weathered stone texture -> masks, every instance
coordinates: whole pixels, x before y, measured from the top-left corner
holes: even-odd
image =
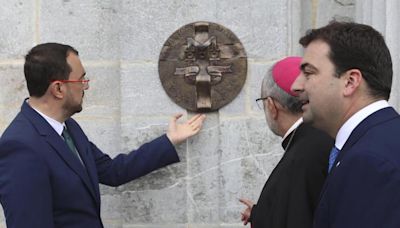
[[[209,21],[222,24],[236,34],[244,45],[248,58],[248,73],[246,82],[240,94],[230,103],[216,112],[207,114],[207,119],[202,130],[198,135],[177,147],[181,162],[166,167],[119,187],[100,186],[102,195],[102,216],[105,226],[111,228],[224,228],[236,228],[243,227],[240,222],[240,212],[244,207],[238,202],[238,198],[245,197],[256,201],[265,182],[282,155],[281,139],[268,130],[263,111],[258,108],[254,100],[260,96],[261,80],[276,60],[288,55],[301,55],[302,49],[298,44],[298,39],[307,29],[324,25],[333,18],[341,19],[345,17],[376,26],[384,35],[392,52],[395,74],[391,103],[399,107],[398,79],[400,46],[397,41],[400,35],[398,26],[399,2],[395,0],[386,1],[336,0],[304,1],[257,0],[253,1],[225,0],[186,1],[182,0],[159,1],[155,0],[121,1],[105,0],[72,1],[68,0],[10,1],[0,0],[0,28],[3,32],[0,36],[0,78],[2,83],[0,91],[0,134],[19,111],[23,99],[28,96],[23,75],[23,57],[32,46],[39,42],[60,42],[70,44],[78,50],[91,82],[90,87],[85,93],[84,110],[75,116],[91,140],[101,149],[112,157],[135,149],[166,132],[170,115],[183,112],[182,122],[194,115],[175,104],[166,94],[159,80],[158,71],[158,59],[161,48],[169,36],[183,25],[197,21]],[[4,226],[4,217],[0,216],[0,228]]]
[[[0,11],[0,31],[2,31],[0,37],[0,60],[5,59],[22,58],[31,47],[34,42],[35,38],[35,11],[33,10],[35,7],[35,1],[12,0],[14,1],[1,0],[0,3],[1,4]]]

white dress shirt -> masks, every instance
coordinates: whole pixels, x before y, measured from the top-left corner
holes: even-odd
[[[61,123],[54,119],[48,116],[41,112],[37,109],[31,106],[34,110],[42,116],[51,126],[58,134],[58,135],[62,136],[63,128],[64,130],[65,123]],[[29,104],[29,100],[25,101]]]
[[[335,146],[340,150],[342,149],[345,143],[348,139],[353,130],[365,119],[369,116],[377,111],[387,107],[389,107],[389,103],[385,100],[379,100],[363,108],[357,112],[346,121],[339,130],[336,137],[335,142]]]
[[[285,134],[283,138],[284,141],[286,137],[292,132],[303,122],[303,118],[302,117],[296,121],[288,130]]]

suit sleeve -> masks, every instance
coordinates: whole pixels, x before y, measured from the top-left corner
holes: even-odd
[[[91,144],[92,149],[97,169],[99,180],[100,183],[112,186],[117,186],[128,182],[132,180],[147,174],[155,170],[176,162],[179,162],[179,158],[174,147],[165,134],[162,136],[157,138],[150,142],[143,145],[137,149],[127,154],[119,154],[113,160],[107,155],[103,153],[93,144]]]
[[[331,213],[330,217],[332,228],[351,228],[356,227],[371,228],[375,227],[396,228],[400,227],[400,173],[399,168],[389,161],[378,158],[365,151],[362,156],[354,156],[347,160],[343,160],[340,165],[336,169],[336,174],[333,178],[329,192],[329,201],[328,202]]]
[[[2,143],[0,151],[0,198],[4,211],[8,228],[50,228],[54,227],[52,207],[52,196],[49,173],[45,162],[35,153],[34,149],[25,146],[19,142],[13,142],[10,141]]]

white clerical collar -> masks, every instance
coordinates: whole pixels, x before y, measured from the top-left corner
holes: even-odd
[[[46,115],[37,109],[31,106],[32,108],[33,109],[45,119],[57,133],[61,136],[63,129],[65,125],[64,123],[61,123],[54,119]],[[29,104],[28,99],[26,102]]]
[[[389,107],[389,103],[385,100],[379,100],[363,108],[357,112],[346,121],[339,130],[336,137],[335,142],[335,146],[340,150],[342,149],[345,143],[354,129],[365,119],[370,115],[377,111],[387,107]]]
[[[303,118],[302,117],[298,119],[288,130],[285,134],[283,138],[284,141],[286,137],[292,132],[303,122]]]

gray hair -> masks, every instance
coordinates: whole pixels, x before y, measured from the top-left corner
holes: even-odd
[[[272,76],[272,71],[273,67],[271,67],[268,71],[264,78],[262,82],[262,87],[261,96],[264,97],[270,97],[276,100],[283,106],[292,113],[295,114],[302,113],[302,108],[301,110],[302,105],[301,101],[296,97],[289,94],[279,87],[276,83]]]

